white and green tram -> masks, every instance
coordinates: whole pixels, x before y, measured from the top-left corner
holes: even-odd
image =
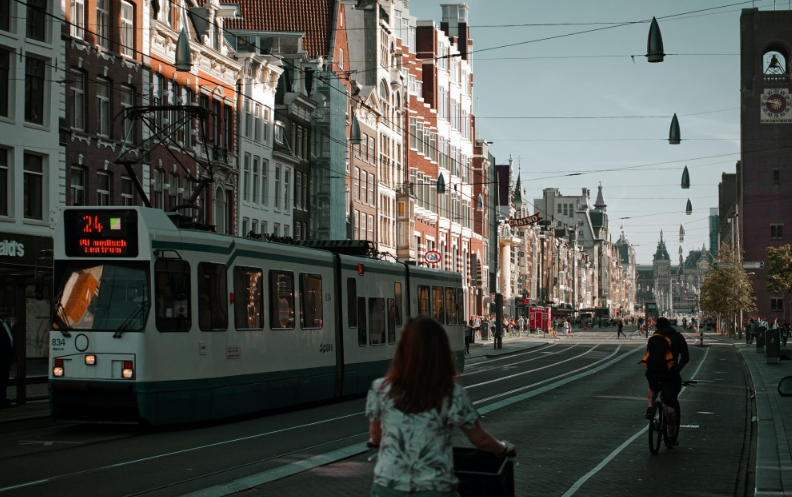
[[[55,294],[50,345],[49,389],[52,417],[61,421],[140,422],[156,425],[205,421],[364,393],[372,380],[386,373],[407,317],[430,314],[445,324],[460,371],[464,363],[461,274],[357,255],[361,250],[370,254],[371,242],[357,241],[281,243],[223,235],[187,227],[178,218],[158,209],[139,207],[68,207],[62,213],[55,234],[54,273]]]

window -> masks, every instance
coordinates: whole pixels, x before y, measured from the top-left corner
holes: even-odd
[[[436,319],[442,324],[446,324],[444,320],[445,316],[444,308],[443,291],[443,287],[432,287],[432,316]]]
[[[773,184],[775,185],[779,185],[780,183],[780,170],[778,169],[773,169]]]
[[[353,182],[353,196],[354,200],[360,200],[360,180],[361,172],[359,167],[355,167],[354,171]]]
[[[46,41],[46,29],[50,24],[47,20],[46,16],[48,0],[27,0],[26,25],[26,36],[31,39],[41,41]]]
[[[188,148],[193,146],[193,132],[195,123],[193,118],[190,118],[185,126],[184,133],[184,145]],[[186,87],[182,87],[182,105],[193,105],[193,98],[194,98],[192,90]]]
[[[356,278],[347,278],[347,307],[348,325],[351,329],[357,326],[357,312],[356,307],[357,303]]]
[[[430,286],[418,286],[418,293],[419,315],[430,315],[431,310],[430,291]]]
[[[308,189],[309,181],[307,173],[301,173],[303,177],[302,188],[302,199],[301,206],[304,211],[307,207],[308,197]]]
[[[163,191],[164,177],[164,172],[158,168],[153,171],[154,180],[152,200],[153,207],[163,209],[164,207],[164,195]]]
[[[261,199],[260,199],[263,206],[268,206],[269,183],[268,170],[268,161],[263,159],[262,164],[262,180]]]
[[[44,200],[44,193],[43,189],[44,185],[44,159],[42,156],[26,153],[24,155],[24,171],[23,186],[24,208],[24,218],[28,219],[43,220]]]
[[[243,162],[243,176],[242,189],[243,201],[248,202],[250,193],[250,164],[251,158],[249,154],[245,154]],[[254,186],[254,200],[256,196],[256,189]]]
[[[212,263],[199,263],[197,276],[198,280],[198,298],[199,326],[202,331],[225,331],[228,326],[228,312],[227,269],[225,265]]]
[[[111,199],[111,177],[109,173],[103,172],[99,172],[97,175],[97,205],[102,206],[109,206]]]
[[[262,142],[262,107],[260,103],[256,103],[254,107],[254,125],[253,138],[255,142],[260,143]]]
[[[357,310],[358,338],[359,346],[367,346],[367,329],[366,310],[366,306],[365,297],[358,297],[356,306]]]
[[[771,312],[783,312],[783,299],[781,298],[777,298],[773,297],[772,299],[771,297]]]
[[[11,81],[10,60],[11,62],[10,52],[4,49],[0,48],[0,116],[5,117],[10,117],[9,110],[9,98],[11,87]]]
[[[275,186],[274,194],[275,192],[274,199],[274,208],[279,211],[281,204],[280,205],[281,194],[281,184],[280,177],[281,169],[280,165],[276,165],[274,175],[274,188]]]
[[[384,345],[386,337],[385,306],[385,299],[381,298],[369,298],[369,345]]]
[[[110,47],[110,15],[109,0],[97,0],[96,13],[97,18],[96,21],[97,44],[109,50]]]
[[[9,177],[8,150],[6,149],[0,148],[0,216],[8,216],[9,214],[10,195],[9,186]]]
[[[274,329],[294,329],[295,324],[294,307],[294,278],[292,273],[283,271],[276,271],[274,270],[269,272],[270,316],[270,327]]]
[[[395,282],[394,285],[395,309],[395,324],[401,327],[402,323],[403,310],[402,297],[402,282]]]
[[[234,271],[235,317],[236,329],[252,329],[259,330],[263,329],[263,272],[259,269],[236,267]]]
[[[134,89],[131,87],[122,85],[120,89],[120,105],[124,111],[134,105]],[[134,119],[127,116],[126,111],[123,116],[123,135],[126,143],[132,143],[135,141],[134,130]]]
[[[453,288],[445,288],[446,298],[446,323],[449,325],[453,325],[457,324],[457,310],[456,293]],[[464,325],[464,319],[459,323]]]
[[[178,204],[178,194],[179,176],[175,174],[169,174],[169,182],[167,192],[168,199],[168,203],[167,208],[173,210]]]
[[[157,329],[161,332],[189,332],[191,327],[190,296],[191,283],[190,278],[190,268],[189,263],[176,259],[164,259],[158,258],[155,263],[155,316]]]
[[[71,96],[70,100],[72,117],[71,121],[71,126],[77,130],[85,130],[85,76],[83,72],[74,68],[71,72]]]
[[[11,25],[10,18],[11,20],[11,1],[5,0],[0,1],[0,30],[5,31],[10,31]]]
[[[388,311],[388,319],[387,323],[388,337],[388,343],[391,344],[395,343],[396,327],[396,311],[395,302],[393,298],[387,299]]]
[[[245,137],[249,139],[253,139],[253,121],[254,117],[252,113],[252,109],[253,105],[250,99],[245,98]]]
[[[85,199],[86,193],[85,194],[86,183],[86,171],[83,167],[73,166],[70,169],[70,205],[79,206],[86,205]]]
[[[771,224],[770,227],[771,239],[775,240],[779,240],[783,239],[783,224]]]
[[[106,136],[110,136],[111,134],[112,119],[110,105],[110,92],[111,84],[109,81],[99,78],[96,84],[96,90],[97,108],[95,109],[97,122],[97,133]]]
[[[253,203],[260,203],[261,201],[259,190],[259,171],[260,157],[254,157],[253,162],[252,191],[253,189],[252,198]]]
[[[70,18],[71,26],[70,32],[72,36],[82,39],[84,38],[85,28],[85,5],[84,0],[71,0]]]
[[[301,328],[323,328],[323,301],[322,280],[321,275],[315,274],[300,274],[300,316]]]
[[[291,170],[284,170],[284,212],[290,212],[291,200],[290,190],[291,186]]]
[[[344,69],[344,53],[343,49],[339,49],[338,66],[339,70],[343,71]]]
[[[121,204],[124,206],[132,206],[136,205],[135,198],[135,191],[133,182],[131,178],[126,176],[122,176],[121,181]]]
[[[302,209],[302,196],[301,198],[302,192],[302,173],[298,172],[295,172],[295,208]]]
[[[44,113],[45,93],[44,89],[45,65],[44,61],[30,56],[29,51],[26,60],[25,87],[25,121],[37,124],[44,124]]]
[[[134,40],[134,6],[126,1],[122,1],[121,6],[120,45],[119,53],[124,56],[130,57],[134,56],[135,41]]]

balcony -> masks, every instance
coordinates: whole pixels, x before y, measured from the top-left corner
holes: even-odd
[[[228,165],[228,149],[224,147],[214,146],[210,149],[211,151],[211,160],[216,163],[219,163],[224,165]]]

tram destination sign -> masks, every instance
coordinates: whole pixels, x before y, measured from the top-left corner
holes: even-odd
[[[64,238],[65,252],[68,257],[136,257],[139,251],[138,246],[138,219],[136,210],[120,209],[72,209],[64,211]]]

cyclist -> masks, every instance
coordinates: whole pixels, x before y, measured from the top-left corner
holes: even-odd
[[[646,374],[649,386],[647,393],[647,400],[648,406],[646,414],[646,419],[651,419],[655,400],[662,389],[663,398],[668,409],[669,424],[669,431],[667,445],[677,445],[678,429],[678,413],[680,409],[678,398],[682,385],[681,371],[689,361],[689,351],[684,336],[671,326],[669,320],[663,316],[657,319],[655,334],[663,335],[671,340],[670,350],[674,358],[673,368],[669,369],[664,365],[660,369],[648,368]]]

